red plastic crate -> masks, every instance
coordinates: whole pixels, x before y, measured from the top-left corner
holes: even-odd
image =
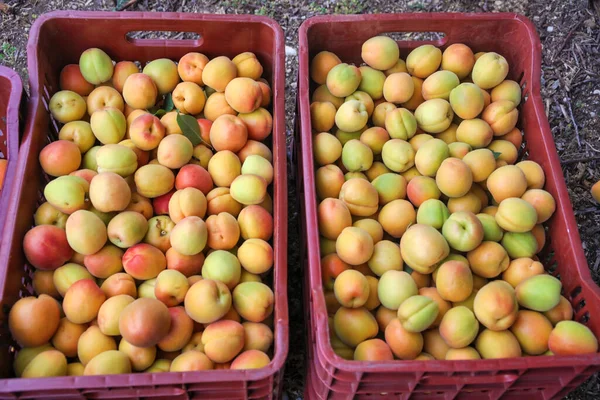
[[[288,352],[287,265],[287,191],[284,95],[284,37],[280,27],[273,19],[257,16],[211,15],[176,13],[106,12],[61,12],[42,15],[31,28],[28,46],[28,66],[31,92],[26,123],[10,206],[10,213],[3,234],[4,247],[0,255],[0,292],[2,308],[0,335],[0,399],[32,399],[36,398],[77,399],[89,398],[150,399],[251,399],[280,397],[284,363]],[[245,51],[254,51],[264,68],[264,76],[271,85],[273,96],[273,133],[267,144],[272,148],[275,174],[273,189],[274,211],[274,227],[273,244],[275,255],[272,282],[275,296],[274,319],[274,355],[270,365],[258,370],[223,370],[177,373],[133,374],[33,379],[13,379],[12,360],[17,347],[9,335],[6,318],[11,305],[21,297],[32,294],[31,277],[32,269],[26,262],[22,249],[22,239],[33,223],[33,213],[42,200],[42,190],[45,183],[38,159],[39,152],[47,142],[57,139],[57,124],[49,118],[48,100],[58,89],[59,73],[64,65],[77,62],[82,51],[90,47],[102,47],[116,62],[123,59],[144,62],[163,57],[177,60],[190,51],[201,52],[212,58],[218,55],[234,56]],[[169,31],[198,33],[197,39],[130,39],[126,33],[136,31]]]
[[[23,89],[21,80],[18,74],[9,68],[0,65],[0,159],[6,159],[7,163],[3,185],[0,189],[0,232],[2,231],[9,203],[12,186],[15,176],[16,169],[20,135],[20,124],[21,110]]]
[[[475,398],[480,399],[519,398],[546,399],[563,397],[600,368],[600,354],[465,361],[409,361],[365,362],[347,361],[336,355],[330,345],[327,314],[322,286],[310,112],[310,93],[316,87],[309,79],[310,60],[321,50],[333,51],[345,62],[362,63],[360,56],[361,44],[370,37],[384,33],[421,32],[444,32],[442,39],[431,41],[398,40],[402,58],[417,46],[428,43],[444,48],[453,43],[463,43],[477,51],[495,51],[505,56],[510,64],[509,78],[521,83],[523,91],[518,127],[524,131],[524,144],[520,152],[521,157],[537,161],[546,173],[546,188],[556,200],[556,212],[547,224],[547,243],[540,257],[549,272],[562,280],[563,294],[573,305],[575,319],[585,324],[600,338],[600,290],[591,279],[547,118],[544,113],[540,90],[541,45],[534,26],[524,17],[513,13],[491,14],[418,13],[350,16],[324,16],[312,18],[304,22],[299,31],[299,116],[300,132],[298,157],[300,195],[304,195],[303,214],[303,236],[306,242],[305,263],[310,287],[304,303],[310,315],[308,346],[312,347],[306,394],[312,398],[343,399],[389,396],[404,399],[434,398],[447,399]]]

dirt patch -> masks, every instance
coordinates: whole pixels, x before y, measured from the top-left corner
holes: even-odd
[[[291,151],[297,83],[297,31],[303,20],[314,15],[338,13],[344,14],[392,12],[515,12],[524,14],[534,21],[542,41],[543,57],[542,94],[575,212],[586,256],[595,282],[600,283],[600,208],[592,199],[589,191],[592,184],[600,179],[600,139],[597,132],[600,121],[600,15],[589,6],[595,1],[579,0],[489,0],[485,1],[465,0],[413,0],[398,2],[383,0],[324,0],[319,1],[267,0],[262,1],[238,0],[176,1],[172,0],[131,2],[127,0],[111,1],[85,0],[59,1],[28,0],[3,2],[8,7],[0,7],[0,63],[16,69],[26,83],[26,44],[31,23],[43,12],[61,9],[84,10],[110,10],[130,4],[126,10],[139,11],[177,11],[226,14],[245,13],[269,16],[277,20],[284,29],[286,40],[286,106],[287,136]],[[295,399],[303,398],[305,333],[302,297],[303,270],[299,260],[298,200],[293,179],[289,183],[289,240],[288,245],[290,328],[290,350],[285,372],[284,389],[287,397]],[[600,399],[600,383],[595,375],[570,395],[571,399]],[[289,165],[290,177],[294,177],[294,167]]]

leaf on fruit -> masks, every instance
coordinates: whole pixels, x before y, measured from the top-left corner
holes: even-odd
[[[492,151],[493,154],[495,159],[498,159],[501,155],[503,153],[499,152]]]
[[[184,114],[180,114],[178,111],[176,121],[184,136],[188,138],[194,147],[200,144],[204,143],[200,135],[200,128],[197,120],[192,116]]]
[[[153,115],[159,118],[162,118],[166,113],[167,112],[163,109],[158,109]]]
[[[169,112],[173,110],[174,108],[174,104],[172,99],[172,95],[173,94],[169,93],[165,96],[163,104],[164,110],[165,112]]]

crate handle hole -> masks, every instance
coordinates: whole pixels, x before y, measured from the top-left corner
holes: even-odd
[[[447,41],[447,36],[444,32],[430,31],[409,31],[407,32],[385,32],[380,34],[380,35],[389,37],[398,42],[404,42],[419,41],[435,43],[438,47],[444,45]]]
[[[579,322],[585,325],[589,322],[589,312],[585,312],[579,319]]]
[[[582,310],[586,305],[586,303],[585,298],[578,303],[576,305],[574,308],[576,312],[578,312]]]
[[[180,46],[190,46],[199,47],[203,42],[203,36],[200,34],[195,32],[173,31],[147,31],[130,31],[125,34],[126,40],[134,45],[140,46],[155,47],[164,46],[166,42],[176,44]]]
[[[571,299],[573,299],[577,297],[582,291],[582,290],[581,286],[578,286],[572,290],[570,294]]]

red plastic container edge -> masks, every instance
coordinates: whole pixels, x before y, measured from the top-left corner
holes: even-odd
[[[0,139],[0,151],[4,154],[2,158],[7,160],[7,164],[5,174],[3,187],[0,190],[0,233],[5,221],[16,171],[20,136],[20,114],[22,102],[23,86],[19,76],[14,70],[0,65],[0,131],[3,135]]]
[[[316,360],[320,357],[327,366],[329,377],[341,371],[356,375],[354,380],[349,378],[350,383],[358,385],[362,373],[401,372],[423,373],[427,371],[439,372],[472,371],[526,370],[530,368],[588,366],[600,366],[600,355],[596,354],[574,357],[563,356],[476,361],[453,361],[405,362],[399,361],[371,363],[347,361],[335,355],[329,343],[329,333],[320,273],[319,235],[317,229],[316,202],[310,121],[310,89],[309,72],[310,54],[308,31],[317,24],[328,25],[323,29],[342,34],[334,43],[328,38],[320,37],[319,50],[328,48],[336,52],[335,46],[349,50],[343,32],[354,35],[355,31],[342,23],[364,24],[373,36],[384,31],[382,25],[393,22],[403,25],[396,31],[442,31],[451,35],[477,21],[512,20],[524,25],[528,32],[525,47],[531,42],[531,47],[527,50],[531,59],[523,81],[527,82],[526,94],[533,105],[531,118],[539,122],[539,127],[535,134],[539,135],[542,146],[529,150],[543,153],[547,162],[543,164],[546,175],[546,189],[552,193],[557,203],[557,211],[551,222],[565,234],[551,242],[556,253],[572,261],[570,265],[559,264],[559,268],[568,268],[569,275],[562,274],[561,280],[577,280],[577,293],[564,293],[575,303],[586,297],[586,315],[596,334],[600,334],[600,326],[596,320],[600,307],[600,291],[592,280],[582,248],[576,224],[548,122],[544,112],[539,90],[540,78],[541,46],[534,27],[527,18],[511,13],[489,14],[466,14],[420,13],[416,14],[400,14],[345,16],[321,16],[308,19],[300,26],[299,85],[299,101],[302,151],[300,161],[303,165],[304,193],[304,204],[308,261],[308,271],[310,279],[312,307],[310,307],[316,330]],[[405,48],[413,48],[430,41],[400,42]],[[449,44],[448,37],[433,43],[439,45]],[[533,134],[526,132],[526,137],[530,142]],[[575,317],[582,317],[584,313],[579,311]]]
[[[208,43],[212,50],[204,52],[213,58],[220,50],[233,52],[252,51],[244,46],[250,38],[244,35],[230,36],[224,43],[223,34],[229,28],[249,29],[250,25],[260,26],[264,30],[254,34],[272,34],[272,65],[263,65],[272,74],[273,118],[274,194],[274,292],[275,296],[274,327],[274,357],[270,364],[262,369],[148,374],[135,374],[35,379],[0,379],[0,398],[15,392],[29,393],[32,397],[48,396],[47,390],[73,389],[98,390],[103,393],[110,388],[113,394],[116,387],[125,389],[118,397],[152,396],[161,385],[191,385],[190,392],[206,387],[215,391],[209,398],[221,398],[219,393],[229,389],[233,392],[242,388],[250,393],[265,393],[267,397],[280,394],[283,369],[288,349],[287,268],[287,195],[285,137],[284,82],[285,75],[283,30],[276,22],[268,17],[244,15],[214,15],[175,13],[115,12],[79,12],[57,11],[40,16],[31,28],[28,45],[28,66],[31,92],[20,158],[17,166],[14,190],[10,204],[11,216],[4,229],[3,242],[7,242],[0,254],[0,259],[7,270],[0,274],[0,291],[5,312],[9,301],[6,294],[13,289],[7,286],[12,269],[17,267],[15,257],[24,260],[21,247],[23,236],[31,225],[33,214],[22,215],[23,198],[31,198],[34,189],[27,178],[38,180],[41,172],[36,154],[32,154],[32,148],[39,147],[35,135],[46,135],[48,116],[45,104],[50,95],[43,84],[49,72],[39,65],[38,46],[45,24],[64,23],[110,25],[110,30],[102,30],[100,37],[72,37],[78,43],[87,42],[84,47],[118,48],[108,53],[116,59],[135,59],[129,49],[135,50],[146,58],[166,57],[176,59],[189,51],[204,51],[208,41],[214,39],[213,43]],[[196,31],[201,37],[197,40],[128,40],[125,36],[129,31]],[[279,389],[261,387],[259,380],[277,378]],[[170,388],[163,395],[182,396],[182,389]],[[116,35],[122,42],[114,43],[109,40]],[[54,48],[53,52],[68,51],[63,48]],[[4,338],[3,350],[9,347]],[[209,23],[212,29],[204,29]]]

